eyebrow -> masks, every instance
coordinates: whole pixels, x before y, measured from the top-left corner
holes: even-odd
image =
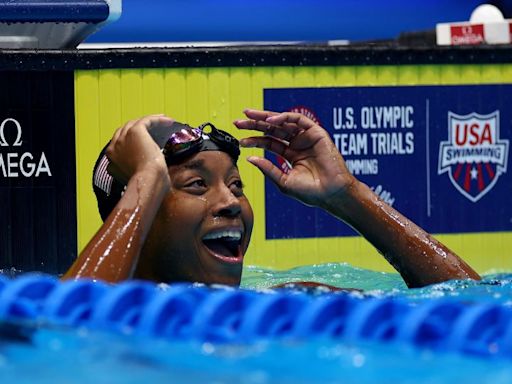
[[[196,160],[192,160],[182,165],[184,168],[193,170],[200,169],[204,169],[205,167],[205,161],[202,159],[194,159]]]
[[[182,167],[188,170],[205,170],[206,168],[206,161],[203,159],[194,159],[182,165]],[[230,169],[230,170],[234,169],[238,169],[238,167],[234,163]]]

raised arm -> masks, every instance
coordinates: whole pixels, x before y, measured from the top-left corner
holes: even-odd
[[[246,109],[245,113],[248,119],[235,121],[237,128],[264,132],[264,136],[249,137],[241,140],[241,145],[245,147],[259,147],[281,156],[291,163],[292,169],[286,174],[268,160],[260,157],[251,157],[247,160],[260,169],[264,175],[270,178],[282,192],[308,205],[322,208],[334,216],[345,222],[364,236],[386,259],[401,275],[409,287],[418,287],[451,279],[480,279],[479,275],[467,264],[452,251],[376,196],[367,185],[359,181],[348,171],[343,158],[332,141],[327,131],[303,115],[296,113],[279,113]]]
[[[152,139],[147,131],[155,126],[172,124],[173,120],[161,115],[153,115],[129,122],[116,131],[106,151],[107,156],[115,166],[116,177],[128,181],[126,190],[119,202],[96,234],[90,241],[70,268],[63,277],[65,279],[86,277],[111,282],[117,282],[130,278],[136,268],[140,252],[152,223],[163,199],[169,190],[170,186],[170,180],[165,160],[158,146]]]

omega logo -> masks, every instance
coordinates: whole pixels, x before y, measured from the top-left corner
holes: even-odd
[[[28,178],[33,176],[38,177],[43,174],[50,176],[52,175],[46,156],[44,152],[35,157],[31,152],[25,152],[21,153],[15,152],[8,152],[6,153],[0,152],[0,173],[3,177],[12,178],[24,177]],[[22,129],[20,123],[16,120],[12,118],[5,118],[0,125],[0,148],[5,147],[18,147],[22,146]],[[11,144],[6,140],[5,135],[6,129],[16,129],[16,138]]]

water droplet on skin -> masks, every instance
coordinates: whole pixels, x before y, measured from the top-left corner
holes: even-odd
[[[198,197],[198,199],[205,202],[206,204],[208,202],[207,198],[200,196],[202,197]]]

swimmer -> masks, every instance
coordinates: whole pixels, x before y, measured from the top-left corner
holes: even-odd
[[[237,166],[239,154],[238,141],[230,135],[211,126],[194,129],[163,115],[151,115],[127,123],[117,130],[95,167],[94,182],[99,208],[104,222],[63,278],[91,278],[114,282],[135,278],[168,283],[182,281],[239,285],[242,273],[243,257],[249,245],[253,223],[253,212],[243,190],[243,185]],[[348,171],[342,156],[336,148],[327,131],[302,114],[286,112],[282,113],[256,110],[245,110],[246,119],[234,121],[236,128],[265,134],[240,140],[241,147],[257,147],[284,157],[293,167],[288,173],[284,173],[267,159],[251,155],[247,160],[255,166],[285,194],[309,206],[319,207],[352,227],[368,240],[399,273],[409,287],[419,287],[452,279],[480,279],[479,275],[457,255],[383,201]]]

